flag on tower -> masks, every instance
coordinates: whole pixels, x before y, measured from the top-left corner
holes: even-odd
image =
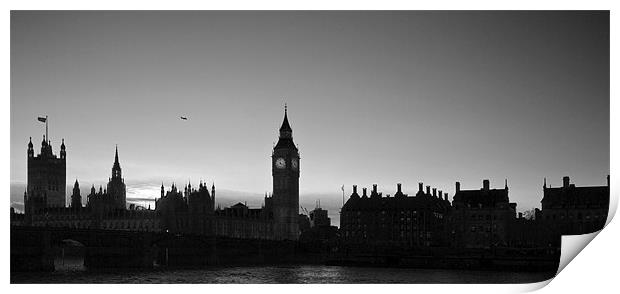
[[[38,117],[38,121],[43,122],[45,123],[47,119],[47,117]]]
[[[343,186],[342,184],[341,189],[344,193],[344,185]]]

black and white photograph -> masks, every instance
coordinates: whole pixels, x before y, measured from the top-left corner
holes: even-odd
[[[10,141],[10,284],[526,284],[552,280],[563,267],[563,236],[597,234],[610,221],[610,10],[56,10],[10,10],[10,86]]]

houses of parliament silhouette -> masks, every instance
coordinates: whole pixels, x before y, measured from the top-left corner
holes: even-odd
[[[11,213],[11,226],[25,226],[159,232],[256,240],[299,240],[301,235],[314,227],[315,231],[307,235],[351,250],[368,250],[376,252],[377,248],[505,248],[535,248],[558,245],[560,235],[589,233],[602,229],[606,221],[609,204],[609,175],[606,186],[576,187],[565,176],[562,187],[556,188],[547,187],[546,180],[543,186],[542,210],[537,209],[529,219],[516,211],[517,203],[510,202],[508,182],[500,189],[491,189],[489,180],[484,180],[481,189],[463,190],[457,181],[453,198],[450,202],[448,194],[420,183],[417,193],[411,197],[403,192],[399,182],[396,194],[383,196],[375,183],[369,196],[365,187],[360,197],[356,185],[341,211],[341,227],[336,230],[316,231],[314,224],[328,224],[321,227],[331,227],[325,210],[321,210],[311,214],[312,220],[299,212],[300,157],[298,148],[293,140],[293,133],[285,106],[278,142],[273,148],[271,162],[273,186],[272,194],[266,194],[262,208],[251,208],[241,202],[223,209],[216,205],[216,186],[201,182],[195,187],[189,183],[182,188],[173,184],[167,191],[162,182],[160,196],[156,198],[154,210],[126,204],[126,190],[117,147],[108,183],[105,187],[91,187],[84,208],[79,183],[75,181],[69,207],[65,207],[66,160],[67,154],[63,138],[59,158],[53,153],[50,141],[43,137],[40,154],[35,157],[32,139],[28,144],[28,182],[24,197],[25,208],[23,214]],[[314,218],[324,214],[324,220]]]
[[[24,215],[12,214],[12,225],[44,226],[89,229],[156,231],[218,236],[245,239],[286,240],[297,240],[300,234],[298,222],[300,162],[299,151],[293,140],[293,132],[289,122],[286,105],[284,118],[279,131],[279,139],[272,152],[273,193],[265,196],[263,208],[251,208],[241,203],[225,208],[216,207],[216,190],[214,182],[208,189],[207,183],[200,182],[197,189],[188,184],[182,190],[173,184],[167,192],[162,182],[160,198],[156,199],[154,210],[138,207],[132,204],[126,208],[126,186],[123,178],[117,147],[110,177],[106,189],[100,186],[98,190],[92,186],[88,195],[86,205],[82,207],[82,196],[78,180],[75,181],[69,207],[65,207],[66,159],[66,147],[63,139],[59,158],[52,151],[51,142],[43,138],[40,155],[35,156],[32,141],[28,142],[28,181],[24,197]]]

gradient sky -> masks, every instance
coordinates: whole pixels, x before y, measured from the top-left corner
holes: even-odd
[[[342,200],[340,185],[345,184],[348,195],[353,184],[368,188],[375,182],[384,193],[393,194],[397,182],[402,182],[405,193],[414,194],[419,181],[454,195],[454,181],[461,181],[462,189],[479,189],[487,177],[493,187],[502,187],[508,178],[511,201],[517,202],[519,211],[541,206],[543,176],[553,186],[559,186],[563,175],[569,175],[576,185],[605,185],[609,166],[609,12],[262,12],[41,12],[11,12],[11,183],[26,182],[26,146],[30,135],[39,149],[45,125],[36,121],[38,115],[49,115],[50,137],[56,153],[63,137],[67,146],[67,183],[79,179],[83,187],[104,184],[110,175],[116,143],[130,197],[156,197],[160,183],[214,180],[219,189],[255,193],[247,202],[258,203],[263,192],[271,190],[271,149],[277,138],[285,101],[289,107],[289,118],[301,155],[300,203],[313,203],[319,197],[334,218]]]

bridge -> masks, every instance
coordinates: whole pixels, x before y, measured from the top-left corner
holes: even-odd
[[[118,230],[92,229],[59,228],[51,227],[13,226],[10,230],[11,238],[11,271],[54,271],[54,248],[61,248],[67,240],[71,240],[84,246],[84,266],[91,268],[109,267],[138,268],[149,268],[158,262],[166,264],[171,256],[176,257],[180,255],[195,254],[199,257],[214,252],[215,246],[214,239],[206,236],[184,236],[165,233]],[[177,250],[184,247],[191,247],[193,250]]]
[[[296,258],[296,242],[253,239],[243,239],[198,235],[185,235],[162,232],[135,231],[100,229],[87,229],[59,227],[11,226],[11,271],[55,271],[54,265],[55,253],[70,240],[84,246],[84,266],[88,268],[151,268],[156,265],[167,266],[233,264],[252,264],[288,262]]]

